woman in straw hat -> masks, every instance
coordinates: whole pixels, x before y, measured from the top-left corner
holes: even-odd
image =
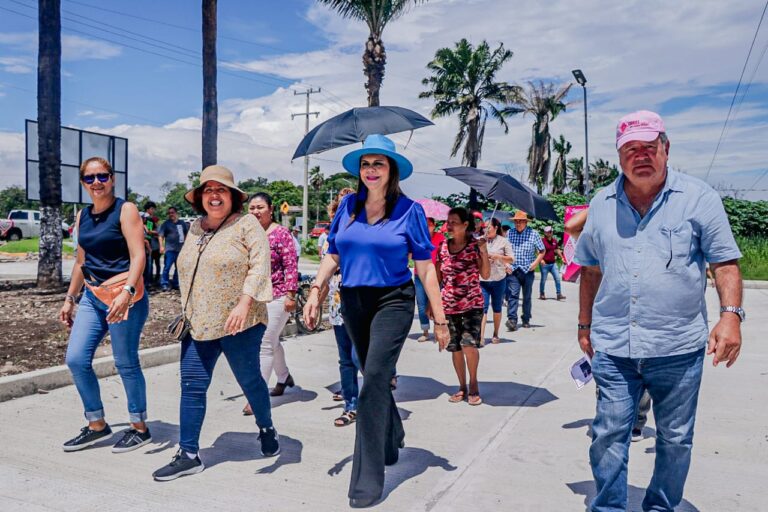
[[[273,456],[279,453],[279,437],[272,423],[269,392],[260,370],[260,347],[267,323],[267,303],[272,300],[270,251],[265,231],[254,216],[242,214],[246,194],[235,185],[232,173],[225,167],[215,165],[204,168],[199,186],[186,193],[185,198],[203,216],[192,224],[177,261],[179,272],[183,313],[192,328],[182,341],[181,356],[180,447],[170,463],[153,473],[154,480],[165,481],[200,472],[205,468],[199,456],[199,438],[206,410],[206,395],[217,359],[223,352],[252,409],[260,431],[261,451],[264,456]]]
[[[415,290],[408,264],[411,253],[419,277],[425,285],[435,320],[436,337],[442,350],[449,336],[431,253],[432,249],[423,208],[402,193],[398,183],[411,175],[414,167],[406,158],[396,152],[394,142],[382,135],[369,135],[361,148],[346,155],[342,163],[345,170],[358,178],[357,192],[344,197],[333,220],[328,240],[328,251],[322,262],[304,310],[305,321],[312,326],[318,321],[319,295],[337,269],[341,268],[341,301],[344,324],[358,354],[364,376],[358,402],[355,447],[349,492],[350,506],[358,508],[371,506],[382,497],[385,465],[397,463],[405,432],[389,385],[398,357],[413,320],[415,301]]]

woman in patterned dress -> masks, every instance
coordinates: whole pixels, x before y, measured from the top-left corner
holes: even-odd
[[[273,369],[277,379],[277,383],[270,393],[271,396],[282,396],[287,386],[292,388],[295,384],[286,363],[285,353],[280,340],[280,336],[291,314],[296,308],[296,294],[298,286],[298,269],[295,245],[289,230],[274,221],[274,208],[271,195],[260,191],[250,199],[248,209],[257,219],[267,234],[271,255],[271,278],[274,300],[267,305],[269,322],[262,342],[260,363],[262,376],[268,385]],[[248,404],[242,412],[246,415],[253,414]]]
[[[267,324],[267,305],[272,299],[269,245],[265,231],[254,216],[241,214],[247,195],[235,185],[232,173],[225,167],[214,165],[205,168],[201,174],[199,186],[186,193],[185,198],[203,216],[192,224],[177,261],[178,265],[183,311],[192,329],[181,342],[181,384],[179,449],[169,464],[156,471],[153,476],[156,481],[166,481],[203,471],[204,465],[199,456],[199,439],[206,411],[206,396],[219,355],[224,354],[238,383],[252,407],[259,430],[261,452],[265,457],[279,454],[279,438],[272,421],[269,391],[259,369],[260,348]]]
[[[465,208],[452,208],[448,214],[446,240],[438,250],[436,270],[442,286],[441,295],[450,333],[450,340],[446,348],[452,354],[453,364],[459,380],[459,390],[448,399],[453,403],[467,400],[470,405],[478,405],[482,404],[477,376],[479,361],[480,334],[483,315],[484,301],[479,278],[487,279],[491,273],[485,237],[474,238],[472,234],[474,230],[474,219]],[[467,386],[467,371],[469,375],[469,386]]]

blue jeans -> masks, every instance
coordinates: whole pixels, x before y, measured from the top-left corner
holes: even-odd
[[[105,418],[98,380],[92,366],[95,351],[107,332],[110,333],[113,356],[127,396],[130,423],[139,423],[147,418],[146,407],[146,386],[140,363],[138,352],[141,333],[149,312],[149,300],[147,294],[130,308],[128,319],[117,323],[108,324],[106,320],[108,307],[86,289],[80,301],[71,331],[66,354],[66,362],[84,406],[85,418],[89,421],[97,421]]]
[[[506,279],[504,278],[497,281],[480,281],[481,289],[484,301],[484,306],[483,313],[487,314],[490,305],[492,305],[492,309],[494,313],[501,313],[506,289]]]
[[[561,294],[561,281],[559,271],[556,263],[552,263],[548,264],[544,263],[539,264],[540,274],[540,295],[545,295],[545,285],[548,273],[551,273],[555,281],[556,293],[559,297]]]
[[[508,274],[506,278],[507,287],[506,292],[508,309],[507,314],[508,320],[516,325],[520,292],[522,288],[523,301],[522,308],[523,308],[522,319],[523,323],[529,323],[531,316],[531,296],[533,283],[535,279],[535,271],[525,272],[518,267],[512,274]]]
[[[344,325],[337,326],[333,325],[339,356],[339,366],[341,389],[345,404],[344,408],[345,412],[356,411],[359,393],[358,380],[358,372],[360,368],[360,363],[356,351]]]
[[[271,408],[268,387],[261,375],[260,366],[260,346],[266,327],[261,323],[240,333],[209,341],[195,341],[189,335],[182,341],[180,369],[181,377],[180,424],[180,447],[190,453],[197,453],[199,449],[199,438],[206,411],[206,396],[217,360],[223,352],[237,381],[253,410],[257,425],[262,428],[272,427]]]
[[[690,464],[694,425],[704,357],[704,348],[696,352],[674,356],[643,359],[620,358],[597,351],[592,360],[592,369],[598,392],[596,416],[592,426],[593,438],[589,453],[597,493],[590,506],[591,512],[624,511],[627,505],[627,472],[628,452],[632,427],[635,422],[638,405],[644,390],[648,391],[652,400],[657,433],[654,472],[642,505],[643,511],[672,511],[682,500],[684,486]]]
[[[178,271],[176,265],[176,261],[180,251],[166,251],[164,255],[164,265],[160,281],[161,287],[167,287],[170,285],[174,288],[179,288]],[[170,269],[173,265],[174,269],[172,283],[169,282]]]
[[[421,281],[418,276],[414,276],[414,281],[416,293],[416,299],[419,318],[422,331],[429,331],[430,327],[430,320],[427,314],[428,303],[428,297],[425,289]]]

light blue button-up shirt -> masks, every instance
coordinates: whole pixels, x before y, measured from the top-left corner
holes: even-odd
[[[704,294],[706,286],[705,262],[718,263],[740,258],[741,254],[736,244],[719,195],[703,181],[674,171],[668,171],[665,186],[655,199],[648,213],[642,218],[629,202],[624,190],[624,174],[596,195],[591,202],[587,222],[577,244],[575,260],[580,265],[599,266],[603,276],[593,307],[591,339],[594,350],[620,357],[641,358],[678,355],[695,351],[705,346],[708,336],[708,327]]]

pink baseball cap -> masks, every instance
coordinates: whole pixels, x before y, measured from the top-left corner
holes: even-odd
[[[649,142],[655,140],[659,135],[659,133],[665,132],[664,122],[660,116],[652,111],[642,110],[624,116],[619,120],[616,130],[616,148],[619,149],[625,144],[632,141],[640,141]]]

